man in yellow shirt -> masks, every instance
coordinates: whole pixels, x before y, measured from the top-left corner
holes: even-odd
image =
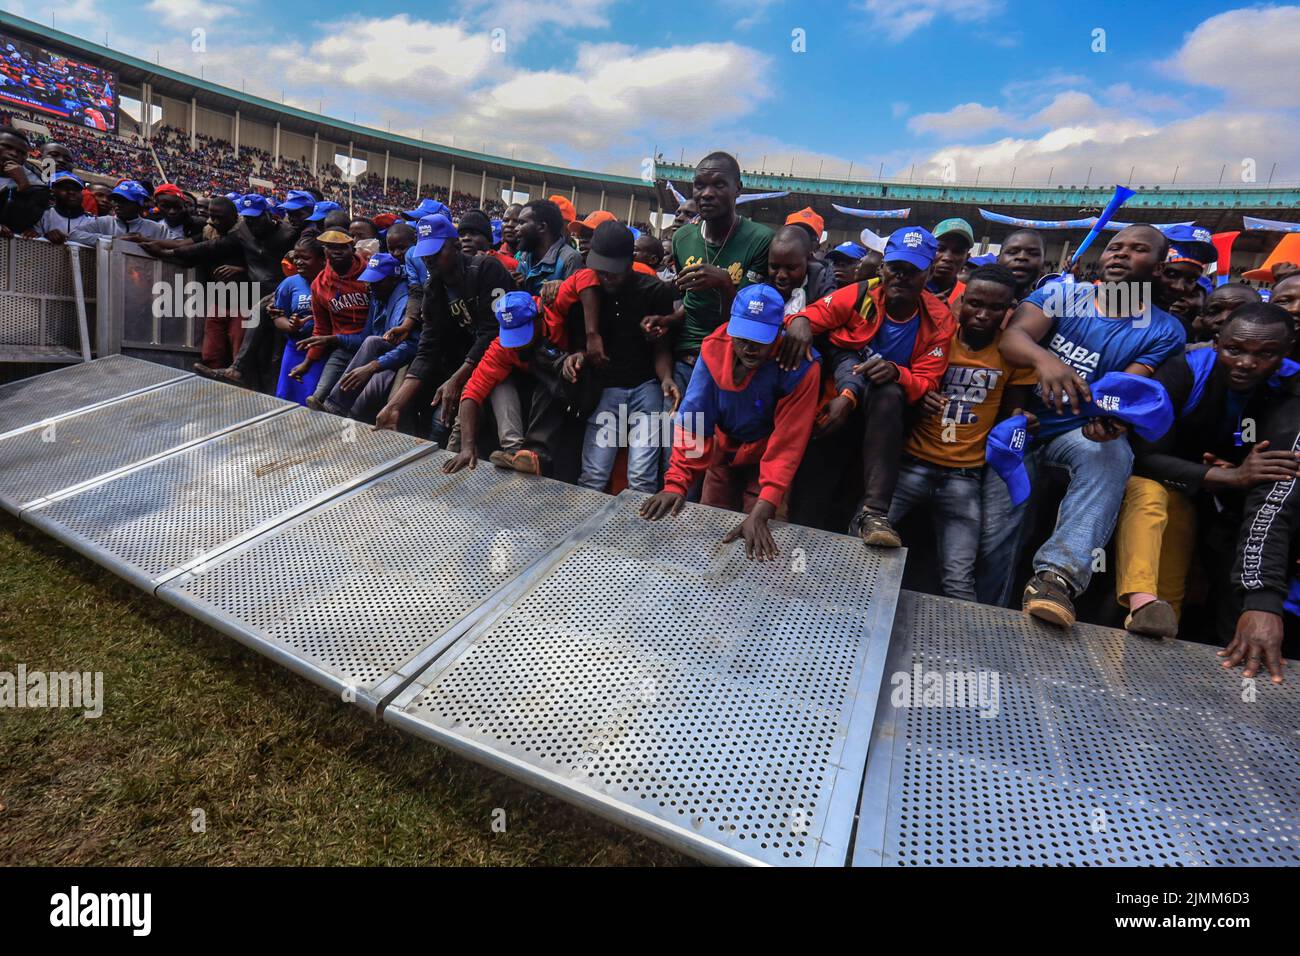
[[[987,436],[995,423],[1027,404],[1034,380],[1033,370],[1011,368],[998,352],[999,329],[1017,294],[1017,278],[1006,268],[995,264],[979,268],[970,275],[957,317],[958,325],[949,349],[949,363],[939,390],[927,392],[921,402],[921,417],[907,441],[888,517],[894,527],[916,506],[928,502],[937,541],[942,591],[946,596],[975,601],[975,569],[982,522],[981,497]]]

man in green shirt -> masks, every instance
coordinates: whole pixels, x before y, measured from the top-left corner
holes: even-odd
[[[773,234],[772,229],[737,215],[736,200],[741,190],[740,168],[735,158],[724,152],[713,152],[698,163],[693,183],[693,198],[701,219],[678,228],[672,239],[673,260],[677,273],[676,284],[684,299],[672,315],[648,316],[641,325],[650,340],[674,333],[674,378],[684,394],[703,339],[728,319],[732,300],[739,289],[766,279],[768,250]]]

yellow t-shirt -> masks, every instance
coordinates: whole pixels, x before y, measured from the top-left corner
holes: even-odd
[[[939,417],[923,415],[912,431],[906,446],[907,454],[941,466],[955,468],[979,468],[985,463],[985,441],[996,420],[1006,386],[1033,384],[1037,378],[1032,370],[1009,367],[998,351],[999,333],[987,347],[974,352],[964,344],[959,330],[954,334],[949,351],[949,364],[938,392],[947,399],[943,413]]]

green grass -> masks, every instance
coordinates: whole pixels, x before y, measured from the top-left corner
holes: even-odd
[[[71,710],[0,710],[0,865],[672,865],[690,862],[675,853],[386,725],[151,597],[7,515],[0,515],[0,671],[13,672],[21,661],[30,670],[104,672],[104,715],[90,720]],[[193,809],[205,810],[207,832],[191,831]],[[495,808],[505,810],[505,833],[493,832]]]

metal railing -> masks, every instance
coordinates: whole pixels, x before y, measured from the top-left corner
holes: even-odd
[[[0,241],[0,363],[67,363],[91,360],[87,315],[97,296],[96,269],[89,249],[72,245],[60,246],[41,241],[15,237]]]

